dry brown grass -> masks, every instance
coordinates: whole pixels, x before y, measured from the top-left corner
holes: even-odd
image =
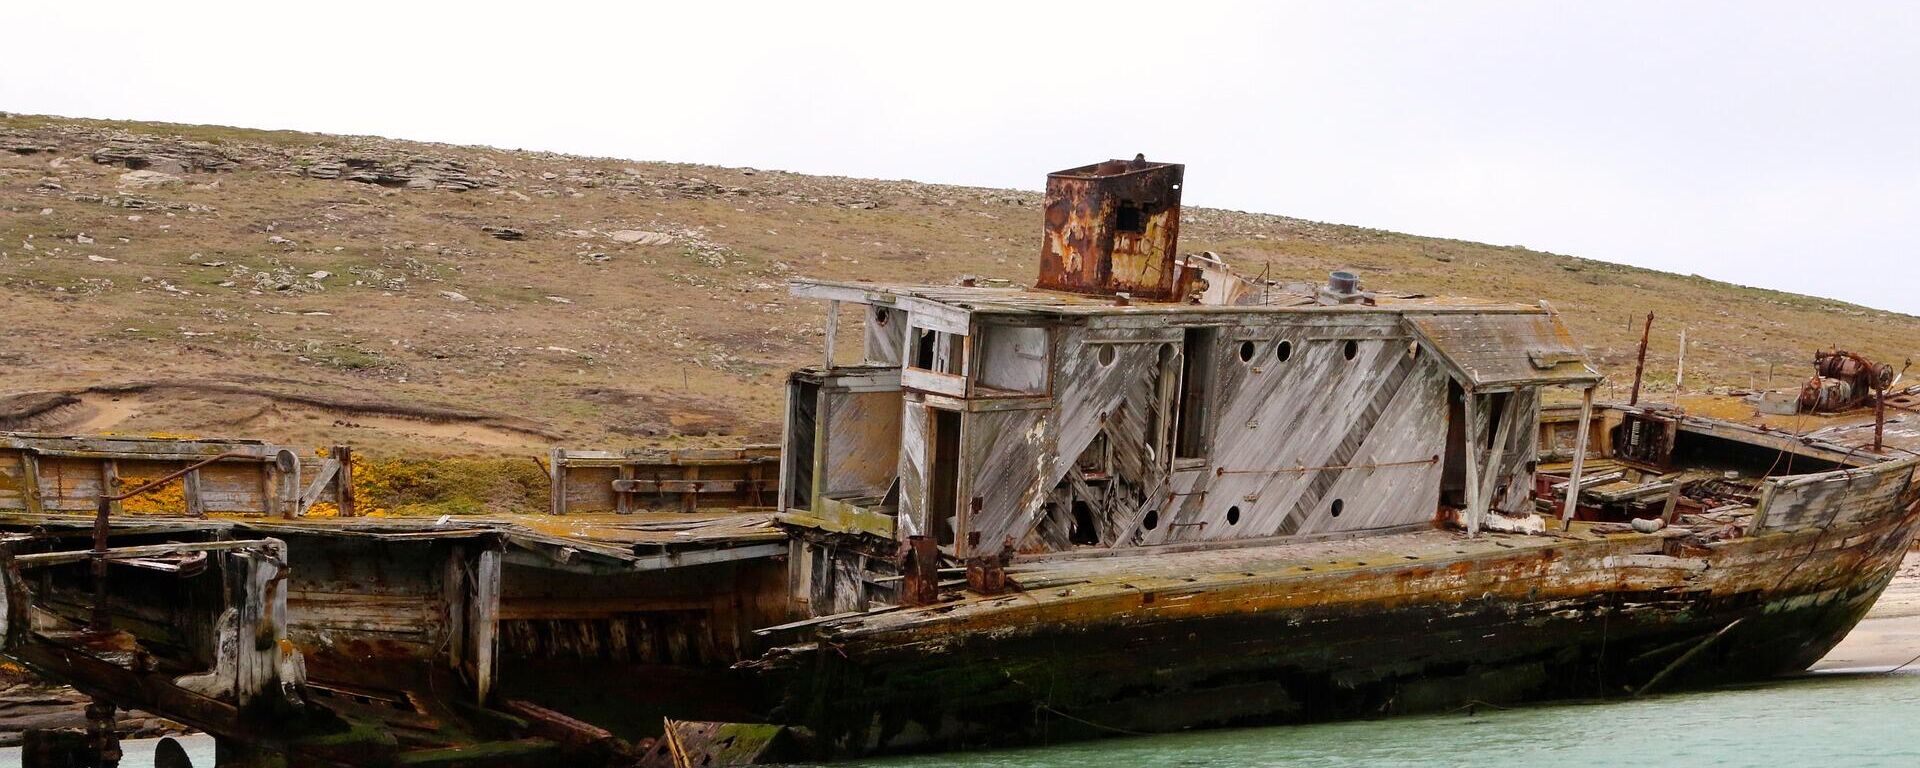
[[[1038,246],[1038,194],[278,132],[14,116],[0,118],[0,143],[53,146],[56,152],[0,153],[0,288],[8,330],[0,350],[0,395],[163,379],[240,383],[262,391],[491,412],[530,422],[572,447],[733,442],[775,435],[784,371],[814,361],[825,325],[823,307],[785,296],[788,276],[944,282],[966,274],[1030,281]],[[1226,211],[1189,209],[1182,249],[1215,251],[1250,270],[1315,281],[1332,268],[1356,268],[1372,288],[1554,303],[1606,371],[1629,376],[1640,314],[1657,313],[1650,374],[1656,391],[1670,389],[1679,328],[1690,329],[1689,385],[1744,386],[1776,364],[1783,381],[1803,377],[1813,349],[1837,344],[1894,362],[1920,351],[1920,319],[1826,300],[1531,251]],[[252,436],[306,445],[349,441],[373,450],[489,454],[533,451],[553,441],[536,434],[323,407],[278,397],[162,389],[92,398],[46,424],[107,430]],[[114,186],[123,168],[95,165],[87,155],[112,139],[143,138],[160,144],[201,140],[244,161],[240,172],[189,174],[185,186],[121,193]],[[454,158],[500,186],[463,192],[399,189],[295,175],[314,156],[358,153]],[[672,245],[622,245],[593,232],[632,228],[675,234]],[[329,271],[316,292],[261,287],[254,275],[302,276]],[[128,195],[179,208],[133,210],[96,201]],[[480,231],[486,224],[524,229],[524,241],[499,241]],[[843,348],[858,346],[848,322]]]

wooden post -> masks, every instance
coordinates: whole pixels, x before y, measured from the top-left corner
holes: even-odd
[[[828,305],[828,316],[826,324],[825,354],[824,369],[831,370],[834,364],[835,344],[838,331],[840,303],[838,300],[829,300]]]
[[[206,518],[207,512],[200,473],[197,469],[188,472],[183,478],[183,495],[185,499],[186,511],[189,515],[198,518]]]
[[[1468,389],[1466,395],[1464,447],[1465,467],[1465,480],[1467,497],[1466,524],[1469,537],[1477,535],[1481,522],[1478,512],[1481,507],[1480,492],[1480,423],[1481,419],[1480,396]]]
[[[1490,513],[1494,497],[1494,492],[1513,422],[1517,420],[1512,396],[1510,394],[1507,406],[1497,425],[1489,425],[1494,427],[1493,445],[1480,481],[1482,486],[1478,495],[1478,518],[1476,528],[1483,527],[1486,516]],[[1491,421],[1491,400],[1489,400],[1489,420]]]
[[[566,454],[565,448],[553,448],[550,453],[550,459],[548,468],[550,477],[550,514],[559,515],[567,515],[567,501],[565,483],[566,474],[565,470]]]
[[[1639,344],[1633,384],[1628,405],[1637,405],[1640,395],[1644,371],[1644,367],[1648,346],[1651,327],[1654,317],[1653,313],[1649,312],[1646,317],[1643,334]]]
[[[1588,447],[1590,423],[1592,415],[1593,395],[1595,385],[1588,385],[1582,392],[1582,402],[1577,432],[1574,457],[1563,509],[1563,530],[1570,529],[1577,506],[1580,489],[1580,482]]]
[[[625,484],[616,483],[614,492],[615,510],[616,514],[632,514],[632,493]],[[634,464],[622,462],[617,469],[617,478],[622,481],[629,481],[635,479]]]
[[[473,587],[473,609],[470,613],[473,633],[470,652],[475,661],[476,702],[483,704],[488,700],[495,677],[495,660],[497,645],[502,573],[502,552],[497,549],[484,549],[479,554]]]
[[[119,494],[122,483],[117,467],[117,461],[110,459],[103,459],[100,464],[100,474],[101,496],[114,496]],[[121,500],[114,499],[109,501],[110,514],[120,514],[122,510]]]
[[[37,515],[44,513],[37,458],[30,449],[23,449],[20,454],[22,470],[23,499],[28,513]]]
[[[331,456],[339,463],[334,478],[334,488],[339,517],[353,517],[357,515],[352,469],[352,449],[350,445],[336,445],[331,448]]]
[[[1666,524],[1672,524],[1676,515],[1677,503],[1680,497],[1684,479],[1684,475],[1674,478],[1665,501],[1661,517]]]
[[[1676,371],[1676,394],[1684,391],[1684,359],[1687,346],[1687,329],[1683,327],[1680,333],[1679,348]]]

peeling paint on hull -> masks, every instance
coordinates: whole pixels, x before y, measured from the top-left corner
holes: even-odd
[[[1689,687],[1753,679],[1804,670],[1844,637],[1883,591],[1913,535],[1915,514],[1910,512],[1846,534],[1771,536],[1730,542],[1706,557],[1706,569],[1596,569],[1594,560],[1620,554],[1613,542],[1558,545],[1501,559],[1381,568],[1341,576],[1348,599],[1289,606],[1284,582],[1211,589],[1187,614],[1157,619],[1134,610],[1087,621],[1005,625],[1001,631],[920,628],[839,638],[822,633],[832,648],[791,669],[789,693],[775,720],[806,724],[820,734],[821,756],[1022,744],[1209,727],[1271,724],[1442,711],[1474,702],[1501,703],[1628,694],[1735,619],[1742,622],[1662,682],[1663,687]],[[1612,584],[1583,584],[1578,572],[1597,574]]]

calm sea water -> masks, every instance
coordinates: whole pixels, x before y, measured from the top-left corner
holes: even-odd
[[[1660,695],[1638,700],[1556,704],[1446,715],[1123,738],[1050,747],[876,760],[857,764],[869,768],[1130,768],[1137,765],[1182,768],[1415,768],[1469,766],[1477,768],[1634,766],[1640,768],[1717,766],[1767,768],[1792,766],[1920,768],[1920,671],[1892,674],[1823,674],[1708,692]]]
[[[1132,768],[1139,765],[1178,768],[1561,768],[1632,767],[1825,768],[1920,768],[1920,670],[1889,675],[1830,673],[1707,692],[1659,695],[1639,700],[1557,704],[1459,714],[1300,726],[1204,731],[1149,737],[1133,737],[1031,749],[984,751],[883,759],[853,764],[867,768]],[[124,768],[150,767],[152,740],[127,743]],[[183,738],[196,766],[213,766],[211,738]],[[0,765],[18,765],[18,749],[0,751]]]

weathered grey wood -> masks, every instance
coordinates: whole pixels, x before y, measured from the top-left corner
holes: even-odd
[[[830,370],[834,365],[837,338],[839,327],[840,301],[836,300],[829,300],[825,330],[823,367]]]
[[[331,455],[337,466],[334,489],[336,504],[340,517],[347,518],[355,517],[357,513],[355,493],[353,485],[353,459],[351,445],[336,445],[331,448]]]
[[[109,560],[138,559],[196,552],[258,549],[267,547],[273,540],[269,539],[173,543],[169,544],[116,547],[107,550],[104,557]],[[16,555],[14,560],[20,567],[43,567],[88,561],[94,556],[91,550],[70,550]]]
[[[1484,508],[1481,492],[1480,471],[1481,463],[1479,459],[1481,441],[1479,437],[1483,429],[1484,417],[1481,402],[1482,396],[1469,390],[1466,395],[1465,423],[1465,481],[1467,498],[1466,523],[1468,537],[1477,535],[1481,521],[1479,511]]]
[[[206,505],[203,496],[204,491],[199,470],[194,470],[189,472],[182,478],[183,490],[187,514],[194,517],[205,517],[207,513]]]
[[[340,469],[340,463],[335,459],[329,458],[324,460],[312,480],[301,494],[298,507],[300,515],[304,515],[307,509],[317,502],[334,482]]]
[[[1562,515],[1563,524],[1570,527],[1578,504],[1581,475],[1588,450],[1587,446],[1592,413],[1594,391],[1595,387],[1590,386],[1582,390],[1582,401],[1574,450],[1574,455],[1569,477],[1569,489],[1566,494]]]
[[[102,495],[119,495],[122,483],[119,474],[117,461],[113,459],[104,459],[99,464],[101,491]],[[109,501],[109,514],[116,515],[121,514],[123,503],[118,499]]]
[[[1477,507],[1474,511],[1474,523],[1469,527],[1476,531],[1484,527],[1491,508],[1495,485],[1500,476],[1500,471],[1510,434],[1513,430],[1519,409],[1510,405],[1503,412],[1495,429],[1492,448],[1480,480],[1482,484],[1475,495]]]
[[[38,458],[32,450],[20,450],[19,455],[21,463],[24,509],[31,514],[41,514],[45,511],[42,500],[43,493],[40,482],[40,474],[38,468]]]
[[[489,548],[479,552],[473,578],[471,619],[472,645],[471,652],[475,662],[474,680],[476,701],[483,704],[488,700],[496,677],[496,656],[498,648],[498,621],[501,599],[502,551]]]
[[[550,451],[549,459],[550,499],[550,514],[567,515],[567,493],[566,482],[567,452],[560,448],[555,448]]]

